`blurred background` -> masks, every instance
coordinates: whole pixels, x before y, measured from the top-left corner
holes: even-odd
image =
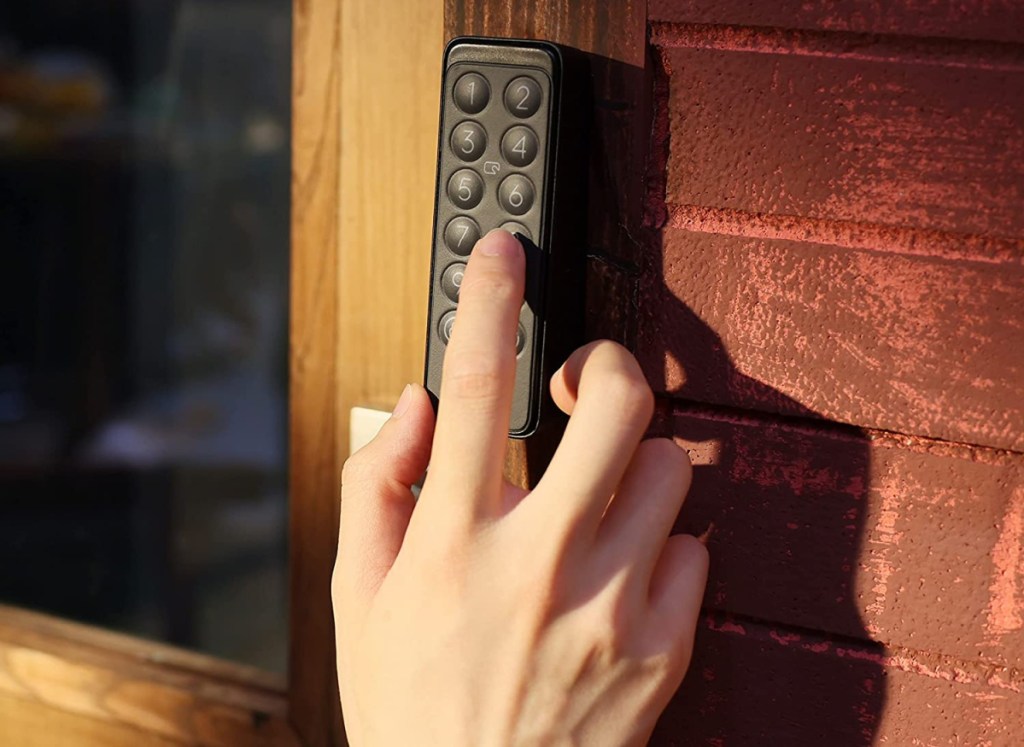
[[[278,672],[285,668],[287,612],[286,490],[288,239],[291,4],[285,0],[37,0],[0,5],[0,601],[165,641]]]

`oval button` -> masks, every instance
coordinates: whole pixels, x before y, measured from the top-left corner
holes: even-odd
[[[533,204],[535,195],[533,184],[528,178],[520,174],[512,174],[504,179],[499,187],[498,194],[499,204],[508,212],[517,216],[522,215],[529,211]]]
[[[457,263],[447,267],[442,276],[441,283],[442,289],[446,296],[452,301],[457,303],[459,299],[459,293],[464,275],[466,265],[461,263]]]
[[[470,169],[463,169],[454,173],[449,181],[447,192],[453,203],[464,209],[470,209],[478,205],[482,199],[484,188],[482,179],[476,172]]]
[[[470,162],[477,160],[483,153],[486,147],[487,139],[485,131],[478,123],[471,121],[465,121],[456,126],[452,132],[450,145],[453,152],[463,161]]]

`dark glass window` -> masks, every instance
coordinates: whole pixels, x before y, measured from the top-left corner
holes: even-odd
[[[186,646],[281,672],[287,643],[286,472],[290,70],[291,4],[282,0],[34,0],[0,5],[0,601]]]

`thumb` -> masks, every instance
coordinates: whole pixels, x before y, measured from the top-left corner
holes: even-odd
[[[392,566],[402,545],[415,503],[411,487],[424,474],[430,457],[434,426],[434,413],[428,394],[422,386],[411,384],[406,387],[391,417],[372,441],[348,459],[343,470],[339,544],[334,576],[335,604],[366,607]]]

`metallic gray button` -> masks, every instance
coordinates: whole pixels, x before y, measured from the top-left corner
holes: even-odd
[[[524,328],[520,322],[517,331],[517,339],[516,343],[517,355],[523,352],[526,342],[526,333]]]
[[[520,118],[526,118],[532,116],[539,109],[541,101],[541,88],[532,78],[522,76],[514,79],[505,90],[504,99],[505,105],[509,112]]]
[[[442,276],[441,283],[442,289],[447,297],[452,301],[457,303],[459,299],[459,292],[463,279],[466,265],[461,263],[455,263],[446,268]]]
[[[522,215],[529,211],[534,201],[535,194],[532,182],[526,177],[520,174],[512,174],[504,179],[498,188],[498,200],[503,209],[514,215]]]
[[[523,235],[532,241],[533,237],[530,231],[523,225],[517,222],[506,222],[499,227],[502,229],[514,234],[518,233]]]
[[[463,111],[470,114],[476,114],[483,110],[489,101],[490,89],[486,79],[482,75],[475,73],[469,73],[460,77],[454,86],[453,95],[456,104]]]
[[[449,222],[444,233],[445,244],[451,251],[461,256],[469,255],[473,247],[480,237],[480,229],[476,222],[466,216],[459,216]]]
[[[508,130],[503,137],[501,143],[501,152],[504,158],[512,165],[518,167],[525,167],[535,160],[538,150],[538,139],[530,128],[523,126],[517,126]]]
[[[487,140],[486,132],[480,125],[475,122],[467,120],[456,126],[452,133],[450,142],[451,148],[457,157],[464,161],[469,162],[477,160],[484,152]]]
[[[438,330],[440,337],[443,343],[447,344],[451,336],[455,321],[456,312],[453,310],[444,314],[440,320]]]
[[[479,204],[483,196],[484,186],[481,177],[474,171],[470,169],[463,169],[454,173],[449,181],[447,190],[449,198],[459,207],[463,209],[471,209]]]

